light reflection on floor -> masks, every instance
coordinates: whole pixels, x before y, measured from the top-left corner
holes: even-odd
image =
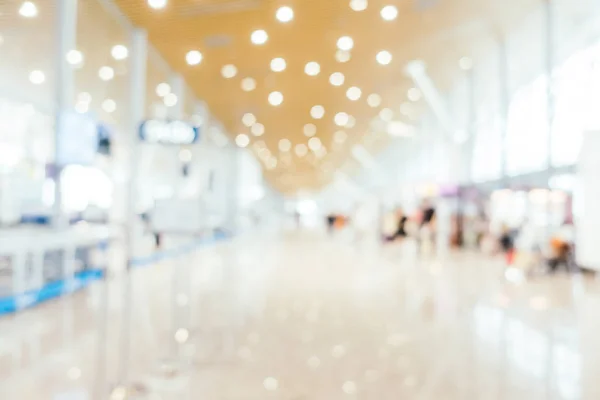
[[[565,276],[541,277],[531,281],[507,279],[501,261],[466,253],[450,253],[440,258],[417,254],[413,243],[382,248],[371,243],[357,243],[343,236],[331,239],[305,232],[288,234],[283,237],[247,237],[203,251],[181,260],[133,272],[134,299],[129,382],[139,384],[142,399],[250,399],[330,400],[354,398],[373,400],[419,399],[423,400],[486,399],[600,399],[599,365],[600,343],[600,284],[588,278],[576,282]],[[109,296],[107,342],[98,341],[105,285],[0,321],[0,391],[7,399],[32,400],[64,400],[105,399],[120,370],[120,314],[122,309],[120,280],[108,284]]]

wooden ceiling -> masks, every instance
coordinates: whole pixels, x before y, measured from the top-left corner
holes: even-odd
[[[407,63],[416,59],[425,60],[429,73],[442,92],[462,75],[457,61],[464,56],[476,58],[483,48],[488,47],[500,31],[519,21],[540,0],[369,0],[367,9],[361,12],[353,11],[348,0],[169,0],[166,8],[157,11],[149,7],[146,0],[114,0],[134,24],[148,30],[150,40],[171,66],[183,75],[198,97],[206,101],[213,115],[221,121],[232,136],[245,132],[251,139],[251,147],[260,155],[270,154],[278,160],[276,168],[264,169],[272,185],[285,192],[319,187],[330,181],[333,172],[349,158],[352,145],[361,142],[373,152],[385,145],[389,139],[383,132],[370,132],[371,122],[383,107],[393,109],[396,119],[414,121],[426,106],[422,102],[413,103],[413,115],[400,114],[400,105],[408,101],[406,96],[413,83],[402,72]],[[311,153],[300,158],[293,152],[279,152],[279,139],[289,139],[294,145],[308,142],[302,128],[309,123],[317,125],[317,133],[328,153],[320,158]],[[349,138],[343,143],[334,143],[334,133],[341,129],[334,124],[334,114],[344,111],[356,118],[356,126],[345,130]],[[354,41],[350,61],[343,63],[336,61],[337,39],[349,35]],[[264,136],[254,137],[242,122],[242,116],[250,111],[265,128]],[[291,6],[294,11],[294,20],[281,24],[274,15],[280,6]],[[253,45],[249,36],[256,29],[264,29],[270,36],[263,46]],[[195,66],[188,66],[184,58],[189,50],[199,50],[203,56],[202,64]],[[386,5],[395,5],[399,16],[393,21],[383,21],[379,11]],[[306,62],[317,61],[322,68],[319,76],[311,77],[304,73]],[[282,72],[271,72],[270,61],[277,56],[285,59],[288,67]],[[381,50],[388,50],[394,59],[384,67],[376,62],[376,54]],[[284,97],[283,105],[272,107],[267,99],[271,91],[280,91]],[[358,86],[363,91],[360,101],[350,101],[345,94],[350,86]],[[329,77],[334,71],[345,74],[345,82],[340,88],[329,84]],[[258,82],[255,90],[248,92],[241,90],[241,81],[249,76]],[[372,93],[378,93],[383,99],[381,106],[372,109],[365,99]],[[315,104],[325,107],[325,118],[318,120],[311,118],[310,111]],[[222,76],[221,69],[228,64],[236,65],[237,75],[229,80]]]

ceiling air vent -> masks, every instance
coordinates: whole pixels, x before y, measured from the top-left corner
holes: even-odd
[[[189,5],[183,6],[178,9],[178,12],[185,17],[195,17],[205,15],[210,15],[241,12],[250,11],[258,9],[264,0],[202,0]]]

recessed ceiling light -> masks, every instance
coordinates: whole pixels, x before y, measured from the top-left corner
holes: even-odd
[[[83,61],[83,55],[80,51],[76,50],[71,50],[67,53],[66,58],[67,62],[71,65],[80,65]]]
[[[275,72],[281,72],[285,70],[286,68],[286,61],[282,58],[278,57],[279,58],[273,58],[270,64],[271,70]]]
[[[271,170],[276,168],[278,163],[277,158],[274,156],[270,156],[265,163],[267,168],[267,169]]]
[[[264,30],[257,30],[251,33],[251,42],[256,45],[261,45],[265,44],[268,40],[268,35],[266,31]]]
[[[99,69],[99,77],[104,81],[108,81],[113,79],[114,77],[114,69],[108,66],[104,66]]]
[[[349,51],[341,50],[337,50],[336,53],[335,57],[337,61],[341,63],[345,63],[349,61],[351,58],[351,54]]]
[[[317,132],[317,128],[314,124],[310,123],[305,125],[304,124],[303,131],[304,135],[308,137],[310,137],[314,136]]]
[[[250,141],[248,135],[242,133],[242,134],[237,135],[236,139],[235,140],[238,147],[244,148],[248,146]]]
[[[322,119],[325,113],[325,110],[323,106],[319,105],[316,105],[312,107],[310,112],[311,116],[315,119]]]
[[[317,137],[311,137],[308,142],[308,146],[312,151],[316,151],[320,149],[322,146],[321,140]]]
[[[116,60],[123,60],[127,58],[128,56],[128,48],[125,46],[120,44],[112,47],[111,52],[112,57]]]
[[[368,0],[351,0],[350,3],[350,8],[353,10],[358,12],[366,10],[368,6]]]
[[[410,90],[409,88],[407,95],[408,99],[414,102],[416,102],[420,100],[422,96],[421,91],[417,88],[411,88]]]
[[[34,70],[29,74],[29,78],[30,82],[37,85],[41,84],[45,82],[45,75],[42,71],[38,70]]]
[[[353,48],[354,44],[354,42],[352,38],[348,36],[343,36],[338,39],[337,44],[338,49],[345,51],[349,51]]]
[[[389,5],[382,8],[380,14],[383,19],[387,21],[391,21],[397,18],[398,14],[398,10],[396,6],[390,5]]]
[[[279,142],[278,146],[280,151],[283,152],[289,152],[292,146],[291,141],[287,139],[281,139]]]
[[[263,135],[265,133],[265,129],[264,125],[260,123],[257,123],[251,126],[251,132],[253,135],[258,137]]]
[[[344,75],[340,72],[334,72],[330,77],[330,83],[334,86],[340,86],[344,84],[345,79]]]
[[[35,3],[34,3],[30,1],[26,1],[21,4],[21,5],[19,9],[19,14],[24,17],[27,18],[33,18],[37,16],[38,14],[38,9]]]
[[[246,127],[250,127],[254,125],[257,121],[256,117],[251,113],[245,113],[242,118],[242,122]]]
[[[367,98],[367,103],[370,107],[375,108],[380,106],[382,101],[381,96],[380,96],[377,94],[370,94]]]
[[[345,131],[339,130],[341,131],[336,131],[334,134],[334,141],[339,144],[343,143],[346,141],[347,137],[347,135]]]
[[[381,119],[382,120],[386,122],[390,122],[393,118],[393,112],[392,110],[388,108],[385,108],[380,111],[379,116]]]
[[[459,65],[461,69],[467,71],[467,70],[471,70],[473,67],[473,60],[469,57],[465,57],[467,56],[463,57],[459,60]]]
[[[292,8],[288,6],[281,6],[276,12],[276,18],[279,22],[286,23],[292,21],[294,18],[294,12]]]
[[[390,64],[392,60],[392,56],[390,52],[385,50],[382,50],[377,54],[376,59],[378,63],[382,65],[386,65]]]
[[[178,100],[178,96],[173,93],[168,93],[168,94],[164,96],[163,101],[166,107],[173,107],[177,104]]]
[[[159,97],[163,97],[170,93],[171,92],[171,88],[169,84],[164,82],[159,84],[158,84],[156,88],[156,93]]]
[[[193,51],[189,51],[186,55],[186,60],[187,64],[192,66],[200,64],[203,58],[202,53],[196,50],[191,50]]]
[[[110,113],[114,112],[116,109],[116,103],[114,100],[110,99],[105,99],[102,103],[101,107],[105,112]]]
[[[228,65],[223,66],[221,70],[222,75],[225,79],[229,79],[234,78],[237,74],[237,68],[235,65],[231,64],[226,64]]]
[[[320,66],[317,62],[311,61],[306,64],[305,69],[305,73],[310,76],[315,76],[319,74],[320,72]]]
[[[256,87],[256,82],[253,78],[247,77],[248,78],[244,78],[241,83],[242,90],[248,92],[253,91]]]
[[[348,99],[352,101],[356,101],[359,100],[362,94],[362,92],[360,88],[356,87],[351,87],[347,90],[346,94]]]
[[[161,9],[165,8],[167,4],[167,0],[148,0],[147,2],[150,7],[154,9]]]
[[[295,152],[298,157],[302,157],[306,155],[308,153],[308,149],[306,145],[301,143],[302,144],[297,144],[295,147]]]
[[[346,126],[349,120],[349,116],[347,113],[343,112],[340,112],[335,115],[334,120],[335,124],[339,126]]]
[[[276,91],[269,93],[268,99],[269,103],[273,106],[278,106],[282,104],[283,100],[283,94],[280,92]]]

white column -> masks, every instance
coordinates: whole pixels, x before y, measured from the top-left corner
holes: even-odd
[[[545,49],[545,65],[547,77],[548,78],[546,91],[547,111],[548,128],[547,137],[547,168],[550,177],[552,174],[553,163],[552,152],[553,144],[552,131],[552,127],[554,119],[554,112],[555,106],[553,77],[554,61],[554,48],[555,44],[554,37],[554,7],[551,0],[544,0],[545,32],[544,31]]]
[[[63,166],[58,158],[61,132],[60,132],[65,111],[72,108],[74,92],[74,74],[73,70],[66,60],[66,54],[71,50],[76,49],[77,7],[77,0],[56,0],[56,51],[54,55],[56,64],[55,67],[56,83],[54,88],[55,106],[55,114],[54,175],[55,188],[53,217],[52,224],[57,229],[65,227],[67,224],[62,208],[61,174]]]
[[[184,114],[185,94],[185,82],[182,76],[178,74],[174,74],[170,79],[171,92],[177,96],[177,103],[173,107],[169,107],[168,114],[170,118],[175,119],[182,119]]]
[[[499,102],[501,138],[501,178],[507,185],[507,176],[508,132],[508,122],[510,102],[510,86],[509,63],[509,56],[507,38],[501,36],[499,44],[499,52],[498,56],[499,60],[499,66],[500,102]]]
[[[119,365],[118,378],[121,383],[126,383],[128,379],[131,334],[130,330],[132,301],[132,292],[130,271],[131,267],[131,262],[134,256],[135,233],[139,218],[136,213],[137,195],[138,190],[139,160],[140,150],[139,127],[145,116],[147,52],[147,33],[140,29],[134,29],[131,33],[130,41],[129,90],[129,109],[127,127],[129,166],[128,198],[127,221],[125,235],[127,270],[123,287],[123,313],[120,352],[121,359]]]

